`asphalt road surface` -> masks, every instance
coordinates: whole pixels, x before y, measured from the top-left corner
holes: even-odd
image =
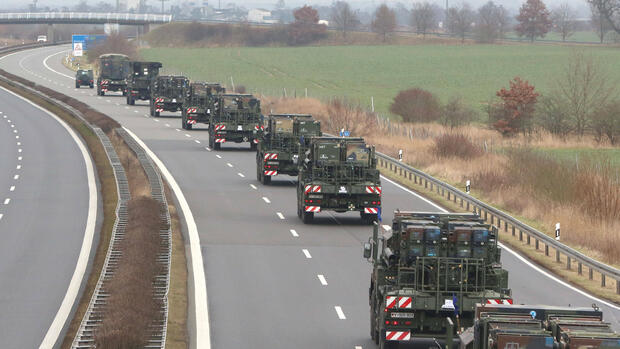
[[[49,115],[5,91],[0,89],[0,303],[0,347],[18,349],[39,347],[62,303],[73,275],[81,248],[87,222],[89,195],[85,163],[78,147],[67,131]]]
[[[97,96],[95,90],[74,88],[73,73],[62,65],[60,59],[66,54],[68,46],[22,51],[0,62],[1,68],[79,99],[114,118],[131,130],[163,161],[181,187],[192,209],[198,228],[207,282],[212,346],[217,349],[238,348],[289,348],[293,346],[300,349],[375,347],[370,338],[368,295],[370,265],[362,257],[362,245],[371,234],[371,228],[361,224],[357,214],[318,214],[314,224],[304,226],[296,216],[295,185],[289,177],[275,178],[271,186],[262,186],[255,179],[255,155],[248,147],[225,144],[221,151],[208,151],[208,133],[203,130],[186,131],[181,129],[179,114],[164,113],[158,118],[149,117],[147,102],[137,102],[135,106],[127,106],[121,94]],[[503,264],[510,272],[510,283],[515,301],[519,303],[584,306],[591,306],[591,299],[556,282],[504,251]],[[408,191],[384,179],[382,183],[384,222],[390,222],[395,209],[439,211],[437,207]],[[608,320],[619,326],[620,311],[602,305]]]

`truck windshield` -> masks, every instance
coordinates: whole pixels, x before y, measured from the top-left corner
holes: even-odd
[[[292,133],[293,129],[293,119],[289,118],[281,118],[275,120],[275,132],[278,133]]]
[[[120,62],[116,63],[108,62],[103,62],[101,69],[101,76],[105,78],[116,80],[120,80],[125,78],[123,66]]]
[[[346,161],[349,162],[367,163],[370,157],[370,152],[368,148],[363,144],[347,144],[346,153]]]

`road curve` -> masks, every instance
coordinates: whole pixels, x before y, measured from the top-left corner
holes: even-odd
[[[86,165],[80,148],[64,127],[50,115],[4,90],[0,89],[0,173],[0,285],[0,341],[2,348],[38,348],[56,318],[56,329],[60,332],[66,318],[65,313],[71,310],[74,298],[72,292],[78,292],[83,272],[78,273],[77,287],[72,290],[70,286],[83,245],[89,212],[89,185]],[[59,332],[50,331],[52,339],[57,339]],[[68,307],[60,305],[69,301]],[[68,293],[72,296],[63,301]]]
[[[97,96],[92,89],[73,89],[72,73],[60,64],[60,57],[68,50],[66,46],[31,50],[18,53],[0,62],[0,68],[68,94],[113,117],[135,133],[163,162],[179,184],[192,210],[199,232],[207,284],[212,348],[290,348],[292,344],[299,348],[373,348],[369,333],[368,289],[371,266],[361,257],[361,245],[371,234],[370,228],[360,224],[358,216],[320,214],[314,225],[302,225],[296,216],[294,183],[286,178],[279,178],[270,186],[262,186],[255,179],[255,155],[244,148],[229,145],[219,152],[207,150],[208,136],[204,130],[187,131],[180,129],[180,120],[174,114],[152,119],[144,102],[128,107],[121,95]],[[503,264],[510,272],[510,282],[515,300],[520,303],[541,303],[558,305],[589,306],[593,301],[587,297],[550,279],[511,254],[503,252]],[[385,222],[391,220],[391,212],[397,208],[410,210],[439,211],[437,207],[399,186],[383,180],[383,209]],[[603,307],[608,320],[618,327],[620,316],[618,309]]]

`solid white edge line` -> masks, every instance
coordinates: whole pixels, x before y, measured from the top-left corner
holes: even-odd
[[[345,320],[346,318],[346,317],[341,307],[340,306],[336,306],[334,307],[340,320]]]
[[[590,299],[616,310],[620,310],[620,306],[618,306],[602,299],[596,297],[562,280],[546,271],[527,259],[517,252],[500,242],[499,243],[500,247],[514,256],[529,267],[540,273],[550,279],[569,289],[578,293]],[[381,177],[397,187],[398,187],[430,204],[443,212],[447,212],[449,211],[414,192],[391,180],[382,176]]]
[[[71,51],[69,50],[64,49],[64,50],[50,55],[46,57],[43,61],[43,65],[49,70],[57,74],[72,80],[76,79],[75,78],[74,76],[70,76],[63,73],[57,71],[51,68],[47,63],[48,59],[54,56]]]
[[[146,144],[131,131],[125,127],[123,128],[145,151],[156,165],[170,186],[176,197],[183,213],[188,231],[188,235],[190,247],[190,253],[192,272],[194,283],[195,324],[196,326],[195,331],[196,347],[208,349],[211,347],[210,340],[210,334],[207,291],[203,260],[197,226],[190,207],[180,187],[172,175],[161,160],[150,150]]]
[[[94,165],[87,149],[81,139],[70,126],[57,116],[23,97],[3,88],[2,90],[26,102],[36,108],[49,115],[59,123],[68,133],[72,138],[78,147],[84,160],[86,169],[89,195],[88,212],[84,237],[74,272],[71,278],[67,291],[57,312],[39,348],[53,348],[54,344],[58,341],[60,334],[70,314],[79,292],[87,267],[92,247],[96,226],[98,199],[98,192],[94,172]]]

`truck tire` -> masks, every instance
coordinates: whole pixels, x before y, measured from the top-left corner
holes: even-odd
[[[122,94],[123,96],[127,96],[128,95],[127,90],[122,90]]]
[[[221,143],[214,143],[214,149],[217,150],[221,150]]]
[[[302,209],[302,220],[304,224],[310,224],[312,221],[314,217],[314,212],[304,212],[306,211]]]
[[[102,96],[106,95],[105,94],[105,91],[101,91],[100,94]]]
[[[367,214],[363,212],[360,212],[360,214],[362,221],[366,224],[372,225],[374,221],[378,221],[378,215],[376,214]]]
[[[264,175],[264,173],[261,175],[262,179],[261,181],[263,185],[269,185],[271,182],[271,176]]]
[[[156,117],[160,117],[160,112],[154,112],[154,116]]]
[[[211,149],[215,149],[215,145],[214,138],[211,134],[209,137],[209,146]],[[260,178],[257,179],[260,180]]]
[[[91,83],[89,86],[90,89],[93,89],[94,87],[95,86]]]
[[[257,150],[257,146],[258,144],[253,142],[253,140],[250,140],[250,149],[251,151],[255,151]]]
[[[78,88],[80,88],[80,84],[77,82],[76,82],[75,86],[76,90]]]

